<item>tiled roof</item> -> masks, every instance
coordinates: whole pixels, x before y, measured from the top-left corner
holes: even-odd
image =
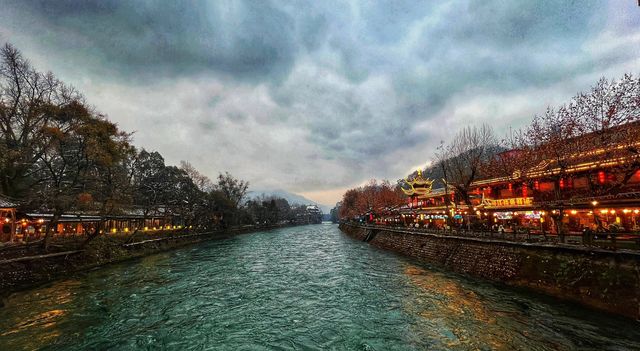
[[[1,194],[0,197],[0,208],[13,208],[17,207],[17,204],[4,197]]]

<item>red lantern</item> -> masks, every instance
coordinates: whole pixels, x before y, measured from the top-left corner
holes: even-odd
[[[598,181],[600,184],[604,184],[606,180],[606,176],[604,171],[599,171],[598,174]]]
[[[522,189],[522,195],[523,197],[527,197],[528,193],[527,185],[525,184],[523,184]]]

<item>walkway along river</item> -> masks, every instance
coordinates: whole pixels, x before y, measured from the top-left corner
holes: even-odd
[[[352,239],[341,233],[335,225],[323,224],[288,228],[237,236],[108,266],[10,296],[0,310],[0,350],[40,349],[57,350],[112,349],[197,349],[259,350],[266,349],[441,350],[497,349],[556,350],[560,349],[631,350],[640,348],[640,329],[637,322],[618,318],[439,270]]]

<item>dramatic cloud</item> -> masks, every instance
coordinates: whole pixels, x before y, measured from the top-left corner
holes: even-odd
[[[640,12],[635,1],[457,1],[421,3],[413,1],[195,1],[171,3],[162,1],[4,1],[0,15],[0,40],[16,44],[39,68],[50,70],[85,93],[89,101],[128,131],[134,131],[137,145],[160,151],[172,163],[185,158],[213,177],[222,169],[249,180],[257,188],[281,188],[306,194],[323,203],[336,202],[342,190],[374,177],[396,179],[432,158],[434,147],[465,125],[490,122],[500,134],[523,125],[549,105],[560,104],[601,77],[618,77],[627,72],[637,73],[640,62]]]

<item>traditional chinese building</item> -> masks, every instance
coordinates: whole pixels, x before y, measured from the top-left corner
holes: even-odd
[[[4,242],[13,241],[15,237],[16,231],[16,212],[17,204],[13,202],[6,198],[0,196],[0,224],[2,225],[2,229],[0,233],[0,242]]]
[[[65,237],[92,234],[96,229],[101,233],[127,233],[137,231],[175,230],[184,228],[184,224],[179,217],[174,214],[166,213],[162,207],[146,213],[139,209],[132,208],[121,211],[118,215],[101,216],[89,213],[71,213],[62,215],[58,218],[54,227],[50,229],[55,237]],[[0,198],[0,223],[2,223],[2,231],[0,235],[0,242],[26,242],[40,239],[45,235],[47,228],[53,219],[53,213],[23,213],[18,211],[18,205],[4,198]]]
[[[407,205],[385,213],[383,222],[426,227],[441,227],[447,222],[453,226],[471,222],[485,229],[500,224],[511,230],[520,229],[554,234],[561,225],[564,232],[579,233],[586,227],[601,231],[613,231],[627,233],[640,233],[640,146],[640,140],[632,136],[640,133],[640,126],[635,124],[609,129],[602,134],[592,133],[564,141],[574,146],[575,151],[555,158],[535,157],[540,155],[525,154],[520,150],[510,150],[497,155],[507,161],[528,156],[539,162],[529,162],[530,166],[510,172],[498,171],[496,176],[488,176],[472,183],[470,189],[471,207],[456,197],[453,187],[433,189],[434,180],[424,178],[421,171],[401,182],[402,190],[408,198]]]

